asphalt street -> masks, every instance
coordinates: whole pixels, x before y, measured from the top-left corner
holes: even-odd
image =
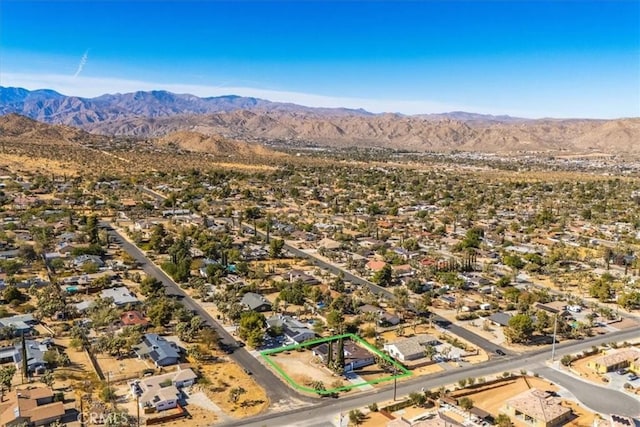
[[[534,369],[534,371],[543,377],[572,392],[575,397],[586,406],[594,411],[606,414],[614,414],[623,415],[631,417],[640,417],[640,400],[626,393],[599,386],[564,373],[550,367],[546,366]]]
[[[285,243],[284,248],[295,256],[301,258],[310,260],[313,264],[336,275],[342,273],[345,280],[361,286],[367,286],[375,295],[381,295],[390,300],[394,297],[392,291],[378,285],[353,274],[346,270],[334,264],[327,262],[320,258],[308,253],[289,244]],[[513,354],[511,351],[480,336],[462,327],[456,325],[444,318],[438,315],[432,314],[432,320],[443,329],[468,341],[485,351],[493,358],[500,357],[495,351],[499,349],[506,355]],[[257,229],[257,234],[265,238],[267,234]]]
[[[593,389],[587,387],[585,382],[576,379],[571,376],[547,367],[546,363],[550,358],[550,350],[545,349],[537,352],[497,359],[482,364],[465,367],[398,382],[396,392],[398,397],[407,395],[412,392],[419,392],[421,388],[432,389],[457,383],[459,380],[471,377],[480,378],[507,372],[518,373],[523,369],[530,372],[539,372],[543,377],[549,372],[554,377],[549,379],[557,382],[580,400],[589,393],[598,392],[590,399],[598,399],[598,405],[593,406],[584,403],[592,409],[606,414],[617,413],[624,414],[634,411],[633,397],[624,395],[619,391],[597,387]],[[343,395],[337,399],[325,398],[315,405],[282,412],[272,412],[246,420],[224,423],[220,425],[253,427],[266,426],[312,426],[329,425],[338,413],[364,407],[373,402],[389,401],[393,399],[393,382],[384,387],[370,391]],[[557,360],[566,354],[570,354],[614,341],[632,341],[640,337],[640,327],[578,341],[564,343],[556,348]],[[629,410],[623,409],[628,405]]]
[[[267,391],[271,403],[284,403],[292,397],[306,401],[313,401],[313,399],[302,395],[291,389],[286,385],[271,371],[263,365],[245,349],[238,346],[238,341],[228,332],[203,308],[187,294],[168,276],[157,266],[147,258],[141,250],[131,243],[108,223],[102,221],[101,225],[112,236],[112,240],[136,260],[147,274],[162,282],[166,289],[167,295],[177,295],[183,305],[196,313],[209,325],[215,329],[219,336],[221,344],[234,350],[229,357],[251,372],[256,381]]]
[[[443,328],[469,341],[491,354],[493,358],[489,362],[402,381],[397,384],[396,396],[403,396],[423,388],[432,389],[470,377],[479,378],[506,372],[517,372],[522,369],[539,374],[565,388],[592,410],[605,414],[613,413],[632,416],[640,416],[640,402],[623,392],[594,385],[550,367],[546,363],[550,356],[550,349],[545,349],[520,355],[510,352],[483,338],[436,315],[433,320]],[[371,391],[343,395],[338,399],[304,397],[289,388],[255,358],[243,348],[237,348],[231,358],[254,373],[257,381],[267,390],[272,402],[286,402],[291,396],[312,403],[290,410],[274,411],[249,419],[223,423],[227,426],[319,426],[330,425],[336,414],[365,406],[375,401],[389,401],[394,396],[393,383]],[[196,312],[219,332],[223,345],[237,346],[236,340],[159,268],[149,261],[139,249],[121,236],[109,224],[105,224],[111,235],[117,238],[116,242],[139,262],[147,273],[161,281],[170,293],[182,296],[184,305]],[[566,354],[572,354],[591,347],[615,341],[632,341],[640,337],[640,328],[634,328],[578,341],[561,343],[556,346],[556,361]],[[345,280],[368,288],[374,293],[393,299],[392,292],[286,243],[285,249],[296,256],[310,260],[314,265],[336,274],[343,273]],[[507,355],[499,357],[494,353],[501,348]],[[160,198],[157,192],[149,195]],[[257,230],[258,234],[265,236],[263,232]]]

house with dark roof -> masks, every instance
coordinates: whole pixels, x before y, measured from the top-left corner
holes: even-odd
[[[315,285],[321,282],[315,277],[300,270],[294,270],[289,271],[289,282],[301,281],[305,284],[311,285]]]
[[[251,292],[246,292],[243,296],[240,302],[245,307],[249,310],[261,312],[271,310],[272,306],[271,302],[266,299],[263,295]]]
[[[310,339],[315,338],[316,334],[306,326],[297,320],[289,316],[275,315],[266,320],[268,328],[282,328],[284,336],[285,336],[289,344],[298,344]]]
[[[351,340],[344,340],[343,344],[344,352],[343,350],[345,364],[344,367],[344,372],[350,372],[355,370],[361,368],[375,364],[375,356],[365,349],[366,348],[361,347]],[[312,351],[313,355],[320,358],[325,364],[328,363],[329,349],[329,344],[325,342],[313,348]],[[338,342],[332,342],[331,349],[333,353],[333,360],[336,360],[338,353]]]
[[[178,363],[180,356],[180,349],[176,344],[156,334],[149,333],[144,335],[141,343],[134,347],[135,352],[139,358],[148,358],[152,360],[157,367],[172,365]]]
[[[510,314],[502,312],[497,312],[499,313],[494,313],[489,316],[488,319],[490,321],[496,325],[505,327],[509,325],[509,320],[510,320],[512,316]]]

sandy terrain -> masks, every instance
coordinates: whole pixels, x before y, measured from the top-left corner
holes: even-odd
[[[242,418],[257,415],[268,407],[269,401],[267,394],[259,385],[236,364],[231,362],[224,362],[220,363],[215,363],[199,364],[198,368],[208,380],[211,383],[193,386],[194,392],[201,388],[206,394],[215,404],[219,406],[224,413],[235,418]],[[229,401],[229,393],[231,389],[237,387],[243,388],[246,392],[240,395],[236,403]]]
[[[126,358],[119,360],[105,354],[98,354],[96,357],[97,361],[105,376],[109,375],[110,381],[115,383],[129,379],[141,377],[145,369],[154,368],[152,364],[144,360],[137,358]]]
[[[295,381],[300,385],[307,386],[313,381],[322,381],[326,388],[330,388],[331,383],[342,379],[326,368],[317,360],[310,350],[306,350],[301,352],[297,351],[291,351],[270,355],[269,357]]]

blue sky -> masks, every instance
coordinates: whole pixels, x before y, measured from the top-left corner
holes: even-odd
[[[531,117],[586,117],[603,118],[640,116],[640,1],[457,1],[296,1],[123,1],[42,1],[2,0],[0,7],[0,85],[33,89],[47,87],[69,95],[88,96],[138,90],[161,89],[211,96],[234,93],[308,105],[362,107],[375,112],[430,113],[457,110]]]

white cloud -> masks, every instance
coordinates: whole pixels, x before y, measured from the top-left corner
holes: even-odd
[[[280,102],[288,102],[306,106],[334,108],[342,107],[347,108],[362,108],[373,113],[392,112],[397,112],[405,114],[415,114],[438,113],[452,111],[462,111],[483,112],[483,110],[467,106],[428,101],[391,100],[343,97],[334,97],[300,92],[282,91],[245,87],[230,87],[184,84],[174,84],[158,83],[134,80],[80,76],[78,71],[74,76],[69,76],[53,74],[29,74],[5,72],[0,75],[0,85],[5,86],[22,87],[30,90],[39,89],[52,89],[69,96],[93,97],[109,93],[122,93],[153,90],[165,90],[176,93],[187,93],[202,97],[211,96],[234,95],[254,97]],[[493,114],[504,114],[504,112],[492,111]],[[83,60],[77,70],[82,71]]]
[[[88,58],[88,49],[82,56],[77,69],[73,76],[74,79],[77,78],[82,71],[87,62]]]

